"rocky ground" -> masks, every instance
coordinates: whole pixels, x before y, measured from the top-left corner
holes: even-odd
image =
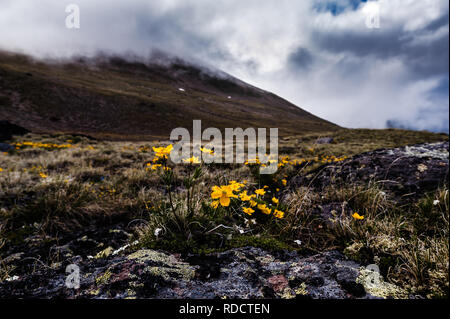
[[[3,267],[9,267],[15,271],[6,281],[0,283],[0,298],[339,298],[367,298],[412,297],[401,288],[383,281],[377,272],[368,267],[347,259],[343,254],[334,250],[314,254],[291,251],[270,252],[251,247],[240,248],[206,255],[176,254],[146,249],[138,249],[137,243],[133,242],[129,224],[118,224],[101,229],[94,228],[63,236],[58,239],[29,237],[19,245],[11,245],[3,255]],[[341,163],[320,167],[306,176],[293,179],[290,183],[291,187],[309,185],[319,188],[330,183],[366,183],[370,181],[379,182],[402,198],[418,196],[443,184],[448,177],[448,142],[381,150],[355,156]],[[80,285],[78,289],[66,287],[68,265],[79,267]],[[42,259],[51,260],[51,263],[42,263]]]
[[[78,256],[68,259],[64,264],[71,262],[80,267],[81,289],[70,289],[65,286],[66,277],[64,265],[50,269],[42,268],[33,274],[17,278],[0,285],[0,297],[77,298],[190,298],[198,299],[225,298],[328,298],[336,299],[349,298],[378,298],[390,296],[400,296],[403,292],[399,288],[381,281],[372,280],[370,271],[351,261],[347,260],[339,252],[333,251],[311,256],[300,256],[294,252],[283,252],[272,254],[257,248],[247,247],[204,256],[180,256],[152,250],[142,250],[118,256],[117,252],[111,251],[109,257],[99,256],[91,259]]]

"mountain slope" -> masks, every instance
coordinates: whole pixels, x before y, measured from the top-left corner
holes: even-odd
[[[81,58],[69,61],[36,61],[26,56],[2,52],[0,56],[0,119],[9,121],[35,132],[57,132],[86,134],[99,138],[129,140],[167,138],[173,128],[182,127],[191,128],[193,119],[202,119],[202,128],[215,127],[222,129],[229,127],[278,127],[281,135],[337,130],[338,126],[316,117],[275,95],[251,86],[225,74],[190,65],[180,60],[146,63],[131,61],[124,58],[100,56],[88,59]]]

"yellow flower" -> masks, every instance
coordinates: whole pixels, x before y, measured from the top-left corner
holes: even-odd
[[[211,203],[211,207],[215,209],[217,209],[219,205],[219,201],[214,201]]]
[[[266,192],[264,189],[257,189],[255,192],[257,195],[264,196]]]
[[[214,151],[212,149],[208,149],[206,148],[200,147],[201,152],[212,155],[214,155]]]
[[[288,164],[290,159],[289,156],[286,156],[282,158],[281,161],[282,164]]]
[[[201,163],[199,159],[200,158],[193,156],[195,157],[192,157],[188,159],[183,159],[184,164],[185,163],[192,164],[199,164]]]
[[[250,201],[252,198],[252,196],[249,196],[247,193],[247,191],[243,191],[245,192],[242,192],[239,196],[241,200],[242,201],[247,202],[245,201]]]
[[[153,165],[152,165],[151,169],[153,170],[157,170],[159,168],[163,166],[160,164],[155,164]]]
[[[287,186],[287,181],[288,180],[284,179],[282,181],[283,186]]]
[[[272,200],[273,203],[275,204],[279,204],[279,200],[277,198],[273,197]]]
[[[221,206],[226,207],[230,206],[230,198],[237,198],[237,196],[233,193],[233,189],[229,186],[213,186],[211,196],[211,198],[215,200],[219,200]]]
[[[236,182],[237,181],[231,181],[228,186],[234,191],[239,191],[242,187],[246,186],[244,184]]]
[[[255,212],[252,208],[243,208],[244,213],[250,216]]]
[[[364,218],[365,217],[360,215],[356,212],[351,216],[356,220],[363,220]]]
[[[245,165],[256,165],[254,164],[258,165],[261,164],[260,160],[257,158],[255,159],[250,159],[245,162]]]
[[[0,168],[0,172],[4,171],[2,170],[4,169]]]
[[[271,209],[266,206],[266,204],[260,204],[257,206],[260,211],[261,209],[261,212],[267,215],[270,215],[271,213]]]
[[[169,155],[173,149],[173,145],[172,144],[166,147],[158,147],[160,148],[153,147],[153,151],[155,152],[157,157],[167,158],[167,155]]]
[[[279,219],[283,219],[285,214],[283,211],[275,210],[274,212],[274,216]]]
[[[256,207],[258,204],[256,201],[250,200],[250,206],[252,207]]]
[[[49,176],[47,175],[46,174],[41,172],[40,174],[39,172],[40,177],[44,179],[45,179]]]

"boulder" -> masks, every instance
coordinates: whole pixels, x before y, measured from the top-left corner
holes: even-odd
[[[334,139],[330,137],[326,137],[324,138],[320,138],[316,140],[316,144],[330,144],[334,142]]]
[[[6,143],[0,143],[0,152],[8,152],[10,150],[14,149],[14,146],[11,145]]]
[[[26,129],[22,127],[4,120],[0,120],[0,141],[5,141],[10,139],[15,135],[24,135],[30,132]]]
[[[340,163],[326,164],[305,176],[301,175],[291,180],[291,187],[296,188],[310,185],[320,190],[325,188],[332,183],[338,184],[366,184],[372,181],[377,181],[380,186],[398,196],[399,200],[405,200],[421,196],[429,191],[433,191],[444,185],[448,179],[449,165],[449,142],[438,142],[404,147],[393,149],[382,149],[357,155]]]

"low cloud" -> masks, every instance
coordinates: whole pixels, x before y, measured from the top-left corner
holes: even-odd
[[[162,50],[185,59],[213,66],[255,85],[283,96],[306,110],[343,126],[381,128],[392,126],[448,132],[449,27],[448,0],[383,0],[377,1],[337,0],[296,1],[290,0],[247,1],[229,0],[172,0],[158,1],[132,0],[117,2],[102,0],[73,0],[81,9],[81,29],[71,31],[65,27],[65,8],[70,2],[51,0],[34,1],[20,0],[0,0],[0,47],[7,50],[19,51],[42,57],[66,57],[74,55],[92,55],[100,51],[122,54],[131,52],[140,56],[148,56],[153,49]],[[370,29],[366,27],[367,16],[375,3],[380,7],[380,29]]]

